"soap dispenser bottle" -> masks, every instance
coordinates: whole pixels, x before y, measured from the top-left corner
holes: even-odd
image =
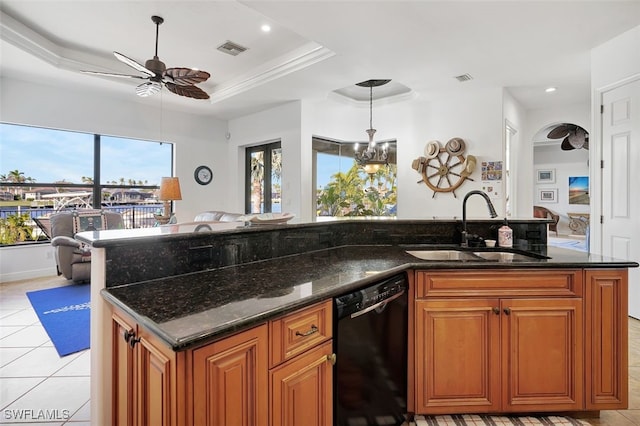
[[[498,231],[498,245],[501,247],[513,247],[513,230],[509,227],[506,217],[504,220],[503,226],[500,227]]]

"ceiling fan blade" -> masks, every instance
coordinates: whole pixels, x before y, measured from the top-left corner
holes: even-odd
[[[132,75],[121,74],[111,73],[92,71],[86,71],[82,70],[79,72],[86,74],[102,76],[109,77],[128,78],[133,79],[146,79],[149,77],[147,77]]]
[[[562,138],[567,136],[569,132],[573,129],[573,126],[566,124],[561,124],[556,127],[548,133],[547,138],[552,139],[557,139]]]
[[[191,85],[203,82],[210,78],[210,74],[208,72],[196,69],[187,68],[181,67],[167,69],[164,74],[171,79],[171,82],[180,85]]]
[[[135,69],[151,77],[155,77],[155,73],[132,59],[131,59],[126,56],[114,51],[114,55],[117,59]]]
[[[147,97],[160,92],[161,88],[162,88],[160,83],[150,81],[141,84],[136,87],[136,95],[143,97]]]
[[[209,99],[209,95],[204,91],[196,86],[192,85],[181,85],[169,82],[165,82],[165,86],[166,86],[168,90],[178,95],[198,99]]]

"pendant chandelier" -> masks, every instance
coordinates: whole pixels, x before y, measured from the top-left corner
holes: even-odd
[[[355,144],[355,160],[358,165],[364,169],[366,173],[373,175],[382,167],[388,165],[388,142],[379,147],[374,140],[374,136],[376,132],[372,125],[372,95],[373,87],[381,86],[390,82],[392,80],[368,80],[355,85],[362,87],[369,87],[370,91],[370,123],[369,127],[366,131],[369,137],[368,145],[360,151],[359,144]]]

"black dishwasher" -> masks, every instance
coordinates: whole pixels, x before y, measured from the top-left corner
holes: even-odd
[[[335,352],[337,357],[334,373],[334,392],[335,424],[339,426],[362,425],[400,425],[405,421],[407,392],[407,338],[408,328],[407,307],[408,303],[406,274],[401,274],[348,294],[336,298],[334,302],[336,325],[334,337]]]

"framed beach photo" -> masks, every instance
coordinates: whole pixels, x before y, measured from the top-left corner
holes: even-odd
[[[538,201],[542,203],[557,203],[558,201],[558,189],[553,188],[555,189],[539,189],[538,194]]]
[[[536,181],[538,183],[555,183],[555,169],[539,169],[535,172],[537,172]]]

